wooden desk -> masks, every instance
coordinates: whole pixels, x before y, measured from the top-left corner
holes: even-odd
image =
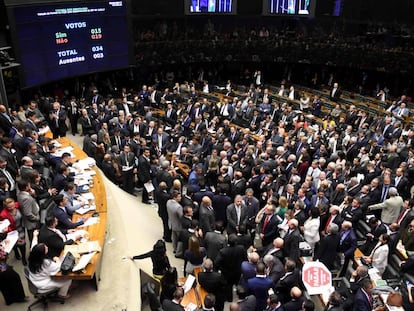
[[[82,272],[71,273],[63,276],[60,272],[52,278],[61,279],[84,280],[93,280],[96,290],[98,290],[98,283],[100,279],[101,261],[102,252],[104,251],[104,246],[107,218],[107,205],[105,188],[100,171],[95,166],[92,169],[97,173],[93,177],[93,187],[89,190],[94,194],[95,200],[96,210],[99,214],[99,223],[94,225],[83,228],[80,228],[87,231],[89,235],[89,241],[98,241],[102,251],[94,255],[90,262]],[[73,150],[74,158],[72,158],[72,162],[86,158],[87,156],[78,145],[73,142],[66,137],[58,139],[58,142],[62,144],[62,147],[72,146]],[[93,211],[91,211],[83,215],[74,214],[73,219],[74,221],[82,217],[92,217]]]
[[[202,308],[204,303],[205,296],[207,295],[207,291],[200,286],[198,282],[198,274],[201,270],[200,268],[195,274],[197,285],[191,289],[186,293],[185,294],[181,303],[183,306],[187,306],[190,303],[194,303],[192,304],[197,305],[198,308]],[[179,280],[185,283],[186,278],[182,278]]]

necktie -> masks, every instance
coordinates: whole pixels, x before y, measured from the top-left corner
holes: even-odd
[[[381,202],[382,201],[386,200],[388,192],[388,186],[384,186],[381,198]]]
[[[5,176],[8,180],[10,185],[10,189],[8,190],[13,191],[15,188],[15,182],[10,173],[5,169],[2,170]]]
[[[398,218],[397,223],[399,225],[400,225],[402,220],[408,211],[409,210],[405,210],[403,211],[402,211]]]
[[[262,230],[262,234],[263,233],[265,232],[265,228],[266,228],[270,220],[270,217],[272,216],[268,215],[267,215],[264,222]]]
[[[324,231],[326,232],[329,226],[332,221],[332,215],[330,215],[325,226]]]

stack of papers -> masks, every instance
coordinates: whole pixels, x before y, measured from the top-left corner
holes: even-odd
[[[8,233],[6,239],[5,239],[0,243],[3,245],[4,249],[7,253],[10,253],[12,250],[18,239],[18,232],[15,230]]]
[[[75,212],[81,215],[83,215],[88,212],[94,210],[96,210],[96,205],[85,205],[82,207],[78,208]]]
[[[67,252],[71,252],[72,253],[76,256],[76,255],[87,254],[93,252],[101,252],[101,248],[98,241],[88,241],[90,242],[85,242],[77,244],[69,245],[65,245],[64,250],[64,252],[65,256]]]
[[[82,270],[86,267],[91,260],[94,255],[97,252],[93,252],[88,254],[82,255],[79,261],[74,267],[72,270],[74,272]]]
[[[72,145],[67,147],[56,150],[56,152],[52,155],[58,156],[56,157],[61,157],[64,152],[65,154],[65,152],[70,154],[72,158],[73,156],[74,158],[74,154],[72,153],[73,149]]]
[[[80,227],[85,227],[93,225],[98,223],[99,221],[99,217],[91,217],[87,219],[83,225],[79,226]]]
[[[2,232],[7,228],[9,227],[10,223],[11,222],[7,219],[6,219],[2,221],[0,221],[0,232]]]

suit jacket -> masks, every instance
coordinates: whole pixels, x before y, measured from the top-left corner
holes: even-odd
[[[149,161],[142,155],[140,155],[138,161],[138,171],[139,169],[138,175],[139,179],[144,183],[145,183],[151,180],[151,170],[150,161]]]
[[[351,228],[349,233],[343,240],[341,244],[341,242],[343,234],[345,234],[343,230],[340,231],[340,242],[338,247],[338,251],[344,253],[345,257],[348,258],[353,258],[355,250],[357,247],[357,238],[355,232],[353,228]]]
[[[241,311],[254,311],[256,307],[256,298],[254,295],[250,295],[244,298],[236,302],[239,304]]]
[[[338,234],[329,234],[321,239],[320,241],[319,248],[317,248],[317,251],[314,257],[315,261],[317,258],[321,262],[325,264],[325,265],[328,269],[332,269],[334,268],[334,264],[337,254],[337,249],[339,245],[339,242],[340,238]]]
[[[289,257],[296,262],[298,262],[299,256],[300,255],[299,244],[301,240],[301,236],[298,229],[296,229],[290,233],[287,233],[284,238],[284,249],[285,257]]]
[[[286,311],[295,311],[302,310],[302,305],[305,299],[303,296],[302,296],[297,299],[292,299],[284,304],[283,306],[283,310]],[[332,310],[334,309],[329,309]]]
[[[221,274],[213,271],[214,272],[200,272],[198,275],[198,282],[202,288],[206,290],[209,293],[213,293],[216,298],[215,310],[222,311],[224,306],[225,297],[224,292],[225,294],[224,288],[226,284],[225,280]]]
[[[39,228],[40,221],[39,208],[38,204],[34,198],[27,192],[21,190],[17,196],[18,201],[19,203],[23,218],[23,225],[27,230],[31,230]]]
[[[170,229],[174,231],[180,231],[182,228],[181,219],[183,216],[183,209],[181,205],[179,203],[172,199],[171,199],[167,201],[167,202],[168,224]]]
[[[176,303],[168,299],[165,299],[162,304],[162,309],[165,311],[184,311],[184,307],[179,304]]]
[[[74,243],[72,239],[71,239],[64,241],[63,240],[56,232],[50,229],[45,225],[43,225],[40,230],[39,233],[39,238],[38,236],[39,243],[43,243],[47,245],[48,249],[48,255],[47,253],[48,258],[59,257],[65,245],[69,245]]]
[[[373,306],[372,306],[365,293],[364,293],[362,288],[360,288],[356,293],[354,299],[354,304],[353,311],[371,311]]]
[[[62,174],[57,174],[54,179],[53,182],[53,188],[56,188],[58,191],[59,193],[64,188],[67,183],[73,181],[73,177],[69,176],[66,176]]]
[[[401,209],[403,205],[403,199],[399,196],[394,196],[384,201],[384,202],[369,206],[370,211],[371,210],[375,210],[380,209],[382,210],[381,215],[381,219],[384,223],[389,224],[396,222],[399,216]]]
[[[2,147],[0,150],[0,155],[6,159],[7,161],[7,165],[6,167],[7,169],[14,178],[16,178],[19,166],[18,168],[18,165],[17,160],[15,156],[16,155],[11,152],[9,152],[6,148]]]
[[[207,257],[210,258],[215,264],[219,251],[222,249],[227,245],[227,239],[225,235],[215,231],[210,231],[212,232],[207,232],[204,239],[204,243],[207,251]]]
[[[199,218],[200,222],[199,221],[199,226],[202,231],[204,235],[208,232],[213,231],[213,230],[215,223],[215,217],[214,210],[211,210],[203,206],[200,206],[199,214]]]
[[[247,287],[250,293],[254,295],[256,298],[256,306],[255,310],[257,311],[261,311],[265,309],[266,307],[266,302],[268,295],[268,290],[273,287],[273,282],[270,278],[266,277],[257,277],[257,276],[247,280]]]
[[[84,223],[83,220],[73,223],[71,220],[71,218],[67,212],[61,208],[56,205],[55,205],[53,209],[53,214],[58,220],[58,224],[57,228],[65,231],[65,232],[69,229],[73,229]]]
[[[247,208],[243,203],[241,206],[240,216],[240,220],[238,224],[238,220],[237,215],[235,204],[233,203],[228,206],[227,205],[227,210],[226,215],[227,213],[227,229],[226,229],[228,234],[237,233],[236,227],[241,225],[246,226],[247,224]]]
[[[272,215],[266,226],[264,226],[267,215],[263,215],[263,216],[259,225],[259,233],[263,233],[264,236],[262,240],[262,244],[264,247],[272,243],[275,237],[276,238],[278,234],[278,225],[280,222],[277,215],[275,214],[273,215]]]
[[[241,274],[241,263],[247,259],[246,252],[243,246],[240,245],[228,246],[220,250],[216,262],[216,268],[221,269],[223,277],[227,280],[228,285],[235,284],[239,281]]]
[[[300,279],[298,270],[294,270],[293,272],[287,272],[277,283],[274,288],[277,295],[281,303],[285,303],[289,301],[290,299],[290,291],[292,287],[300,285],[299,284]]]
[[[220,220],[224,222],[223,223],[225,226],[227,222],[227,206],[229,206],[232,202],[231,197],[223,194],[215,194],[212,199],[212,204],[214,209],[215,215],[216,220]]]

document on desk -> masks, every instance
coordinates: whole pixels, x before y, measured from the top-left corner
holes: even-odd
[[[192,288],[195,281],[195,277],[191,274],[189,274],[186,280],[184,286],[183,284],[184,293],[186,293],[192,289],[190,288]]]
[[[101,252],[101,246],[100,246],[98,241],[88,241],[90,242],[86,242],[77,244],[69,245],[65,245],[64,250],[64,254],[65,254],[70,251],[71,252],[75,255],[76,254],[85,254],[93,252]]]
[[[75,212],[81,215],[82,215],[90,211],[95,210],[96,210],[96,206],[94,205],[85,205],[82,207],[77,209]]]
[[[82,192],[81,197],[88,201],[91,200],[95,200],[94,194],[90,192],[86,192],[88,193],[83,193]]]
[[[89,218],[85,221],[83,225],[79,226],[79,228],[81,227],[85,227],[97,224],[98,222],[99,224],[99,217],[91,217]]]
[[[75,232],[66,234],[66,238],[69,240],[70,239],[74,240],[74,241],[78,239],[76,238],[80,236],[82,239],[86,234],[87,236],[87,231],[85,230],[76,230]]]
[[[91,253],[85,254],[81,256],[78,263],[76,264],[72,270],[74,272],[82,270],[86,267],[91,260],[92,258],[96,253],[97,252],[93,252]]]
[[[193,303],[189,302],[191,303],[189,303],[184,307],[185,311],[193,311],[197,310],[197,305]]]

